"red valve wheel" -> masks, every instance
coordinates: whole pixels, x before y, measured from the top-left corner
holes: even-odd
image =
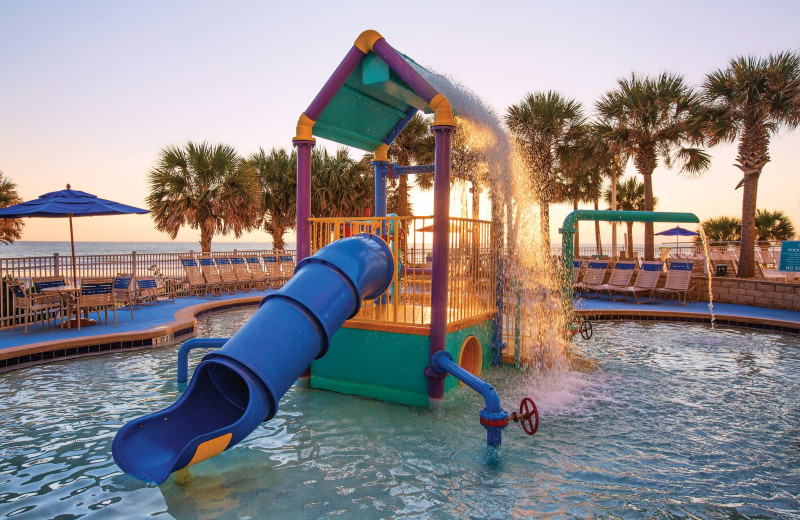
[[[522,416],[520,419],[523,429],[528,435],[533,435],[538,430],[539,420],[538,411],[534,402],[530,397],[524,397],[520,404],[520,415]]]

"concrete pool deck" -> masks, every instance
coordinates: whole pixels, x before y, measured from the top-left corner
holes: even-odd
[[[0,373],[51,361],[122,351],[165,346],[183,341],[195,335],[198,315],[240,307],[257,305],[263,297],[274,290],[268,289],[202,299],[195,297],[177,298],[175,302],[164,302],[134,310],[134,320],[127,308],[117,310],[118,326],[102,323],[86,327],[67,329],[40,324],[30,325],[27,335],[20,326],[13,333],[10,329],[0,330]],[[600,299],[575,299],[575,312],[591,320],[602,321],[618,321],[622,320],[709,323],[711,317],[707,302],[688,303],[683,307],[674,300],[651,304]],[[800,312],[741,305],[719,303],[714,305],[716,323],[720,325],[746,327],[800,334]]]

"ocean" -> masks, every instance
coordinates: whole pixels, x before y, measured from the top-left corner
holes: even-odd
[[[200,248],[198,242],[129,242],[84,241],[75,243],[75,255],[113,254],[129,254],[134,251],[140,254],[163,253],[185,253],[191,251],[198,252]],[[70,241],[18,241],[10,245],[0,244],[0,258],[14,258],[51,256],[55,253],[64,256],[71,255]],[[273,244],[268,241],[259,242],[211,241],[211,251],[241,251],[271,249]],[[286,249],[295,249],[295,242],[286,242]]]

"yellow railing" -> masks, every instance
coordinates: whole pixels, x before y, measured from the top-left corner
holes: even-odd
[[[433,217],[311,218],[312,253],[331,242],[344,237],[361,233],[381,235],[390,247],[398,267],[395,271],[392,283],[385,296],[373,301],[362,301],[362,309],[354,319],[359,321],[422,325],[430,324]],[[448,296],[447,323],[453,324],[491,315],[495,309],[493,290],[495,259],[491,245],[490,222],[460,218],[450,218],[448,273]]]

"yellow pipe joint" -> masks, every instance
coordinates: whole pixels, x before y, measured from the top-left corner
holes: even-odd
[[[354,45],[365,54],[369,53],[373,48],[374,43],[378,40],[384,37],[375,30],[367,30],[362,32],[355,41]]]
[[[316,142],[312,135],[312,131],[315,121],[308,117],[303,113],[300,117],[297,124],[296,129],[296,135],[293,139],[293,141],[309,141]]]
[[[373,161],[382,161],[387,162],[389,161],[388,154],[389,145],[383,143],[375,149],[373,157]]]
[[[434,120],[431,126],[455,126],[452,107],[448,99],[443,94],[439,93],[429,102],[429,106],[434,112]]]

